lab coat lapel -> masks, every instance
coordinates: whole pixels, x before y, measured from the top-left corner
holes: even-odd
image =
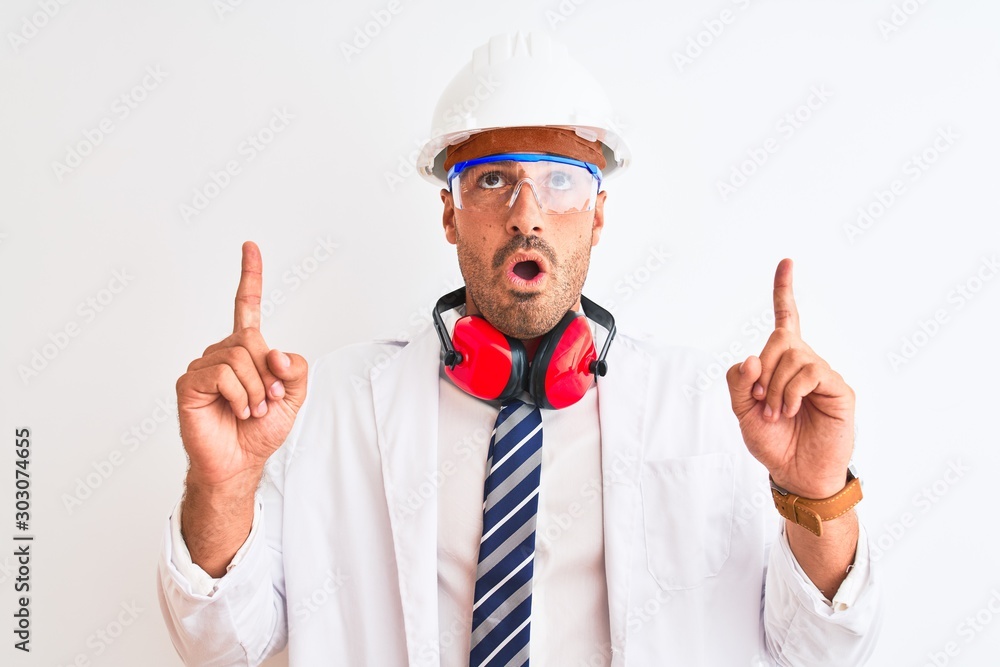
[[[374,410],[385,492],[393,538],[409,660],[410,665],[437,664],[438,656],[437,516],[437,488],[432,482],[437,464],[438,443],[439,357],[437,340],[431,328],[404,346],[384,369],[371,372]],[[408,502],[416,494],[421,503]]]
[[[624,666],[630,589],[636,521],[640,520],[641,501],[639,487],[639,472],[642,459],[650,362],[648,355],[636,347],[631,339],[621,335],[614,342],[608,356],[609,373],[598,381],[598,396],[601,431],[605,556],[612,648],[612,667]]]

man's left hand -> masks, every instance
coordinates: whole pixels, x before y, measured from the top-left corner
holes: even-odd
[[[838,374],[801,339],[798,314],[792,291],[792,261],[784,258],[777,267],[773,291],[775,327],[759,357],[751,355],[744,362],[729,369],[727,376],[733,409],[738,419],[747,448],[769,471],[776,484],[797,495],[813,499],[822,499],[835,494],[844,487],[854,441],[854,392]]]

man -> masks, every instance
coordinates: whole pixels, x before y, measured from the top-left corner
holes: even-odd
[[[854,392],[800,338],[788,259],[779,264],[774,283],[775,330],[761,353],[728,370],[729,398],[710,392],[690,404],[681,391],[706,363],[698,354],[617,335],[610,315],[580,296],[591,252],[604,226],[603,176],[628,164],[627,150],[609,122],[606,100],[581,68],[544,35],[494,37],[455,78],[438,105],[436,131],[419,161],[424,176],[442,182],[444,236],[456,246],[466,291],[439,302],[437,334],[351,347],[323,358],[308,372],[304,358],[269,348],[259,333],[262,259],[255,244],[244,243],[233,335],[206,349],[177,382],[181,435],[190,460],[185,496],[172,516],[159,569],[160,603],[175,646],[188,664],[255,665],[288,643],[290,664],[412,665],[577,665],[860,665],[869,657],[879,628],[877,600],[865,539],[852,508],[861,495],[848,465],[853,445]],[[485,80],[497,89],[472,115],[447,117],[452,105]],[[772,497],[787,519],[779,530],[776,512],[757,501]],[[369,373],[364,368],[379,356],[392,361]],[[743,443],[731,421],[736,413]]]

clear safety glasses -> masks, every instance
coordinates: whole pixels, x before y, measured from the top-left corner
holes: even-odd
[[[541,211],[547,214],[566,214],[592,210],[602,181],[602,174],[597,165],[561,156],[523,153],[508,153],[484,157],[457,163],[448,172],[448,182],[456,208],[483,213],[498,213],[510,208],[525,184],[529,186]]]

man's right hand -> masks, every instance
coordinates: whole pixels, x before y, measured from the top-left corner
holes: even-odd
[[[267,459],[284,441],[306,396],[308,365],[303,357],[268,348],[260,332],[260,306],[262,286],[262,262],[259,248],[248,240],[242,247],[242,273],[236,296],[233,334],[205,350],[202,357],[192,362],[176,384],[181,437],[190,460],[188,482],[215,487],[248,478],[260,478]]]
[[[260,334],[260,305],[262,285],[262,262],[258,246],[248,241],[242,247],[242,272],[235,303],[234,334],[207,348],[176,382],[181,437],[190,461],[181,513],[181,531],[193,562],[213,577],[221,577],[250,532],[254,511],[254,495],[269,456],[283,444],[306,397],[308,367],[304,357],[269,349]]]

